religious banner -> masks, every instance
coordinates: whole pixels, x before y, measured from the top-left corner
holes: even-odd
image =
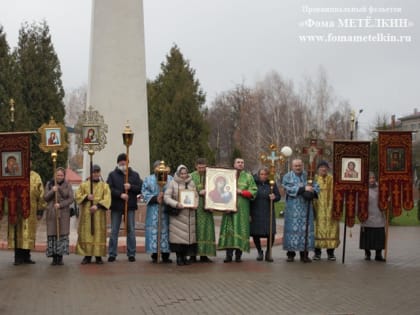
[[[338,141],[334,141],[334,195],[333,218],[339,220],[344,210],[346,214],[346,222],[347,226],[352,227],[355,222],[356,209],[359,221],[364,222],[368,216],[368,189],[369,167],[369,160],[370,142]]]
[[[26,219],[30,214],[30,136],[34,132],[11,132],[9,133],[0,133],[0,158],[1,162],[0,179],[0,220],[3,216],[5,203],[7,199],[7,204],[9,223],[13,225],[17,222],[18,215],[22,215]]]
[[[412,150],[412,131],[379,131],[378,144],[379,166],[379,208],[384,211],[390,206],[392,207],[394,216],[400,216],[403,208],[410,211],[414,207],[413,194]]]

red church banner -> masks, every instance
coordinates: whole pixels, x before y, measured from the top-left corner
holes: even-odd
[[[369,167],[369,160],[370,142],[342,141],[334,141],[334,196],[333,217],[339,221],[344,210],[346,214],[346,222],[347,226],[352,227],[355,222],[356,211],[360,222],[364,222],[368,216],[368,189]]]
[[[379,208],[384,211],[390,206],[393,210],[393,216],[400,216],[403,208],[410,211],[414,207],[413,194],[413,179],[412,156],[412,131],[379,131],[378,143],[379,165]]]
[[[0,133],[0,159],[1,163],[0,176],[0,219],[3,217],[5,202],[7,199],[7,206],[10,224],[15,224],[19,214],[26,218],[30,215],[30,136],[33,132],[17,132],[15,133]]]

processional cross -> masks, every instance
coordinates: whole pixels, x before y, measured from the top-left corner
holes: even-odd
[[[308,184],[313,179],[316,168],[316,166],[317,158],[322,155],[322,148],[317,147],[317,141],[316,139],[312,139],[311,138],[309,147],[304,147],[303,150],[303,154],[307,154],[309,156],[308,175]]]
[[[260,155],[260,161],[265,165],[269,166],[269,175],[270,193],[273,194],[275,182],[276,167],[276,163],[280,164],[280,166],[283,166],[285,162],[287,157],[291,156],[292,150],[288,147],[283,147],[281,151],[282,152],[278,152],[276,144],[271,144],[269,148],[270,148],[270,154],[262,153]],[[272,236],[273,207],[273,201],[274,200],[270,199],[270,212],[269,235]],[[268,250],[266,260],[271,262],[273,261],[272,256],[272,249],[271,251],[272,243],[272,237],[269,237],[268,241],[269,245],[268,246]]]

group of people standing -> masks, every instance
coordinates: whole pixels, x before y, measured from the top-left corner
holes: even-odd
[[[252,236],[257,252],[257,261],[265,260],[260,238],[266,238],[268,244],[273,245],[276,228],[273,204],[281,199],[279,188],[268,181],[268,168],[263,168],[254,176],[244,170],[244,159],[236,158],[232,166],[237,171],[237,211],[223,211],[219,240],[216,247],[215,228],[213,210],[205,209],[204,202],[206,192],[205,181],[207,162],[202,157],[196,161],[195,170],[191,174],[185,165],[179,165],[164,187],[159,186],[157,174],[153,172],[142,181],[138,173],[127,166],[127,156],[122,152],[117,158],[117,167],[109,174],[106,182],[102,179],[100,166],[94,164],[91,176],[79,186],[74,195],[72,187],[65,179],[65,169],[58,167],[53,178],[44,187],[38,174],[31,170],[31,216],[26,219],[21,218],[16,226],[18,240],[14,240],[13,229],[9,229],[9,248],[15,248],[15,265],[36,263],[31,259],[30,251],[35,245],[36,221],[41,219],[45,208],[47,227],[47,242],[46,255],[52,258],[52,265],[63,265],[63,255],[69,255],[70,207],[75,200],[81,209],[79,221],[76,254],[83,256],[81,264],[90,264],[95,256],[95,264],[103,264],[102,258],[108,254],[108,262],[114,262],[117,257],[118,238],[122,219],[126,207],[128,212],[126,229],[128,262],[136,261],[135,213],[139,194],[143,197],[147,207],[145,229],[145,249],[155,264],[158,260],[158,247],[163,263],[172,263],[170,253],[175,251],[177,265],[188,265],[194,262],[212,262],[211,257],[216,256],[216,249],[225,251],[224,263],[242,262],[242,253],[250,251],[249,237]],[[318,165],[318,172],[313,181],[309,182],[301,159],[294,159],[292,163],[292,170],[284,175],[282,185],[286,196],[283,247],[287,254],[287,262],[293,262],[298,251],[302,262],[311,262],[308,251],[314,251],[313,260],[321,260],[321,248],[327,249],[327,260],[335,261],[334,249],[339,246],[339,223],[332,218],[333,182],[328,163],[322,160]],[[369,181],[369,219],[361,227],[360,248],[365,250],[365,259],[370,261],[370,249],[376,250],[375,261],[385,261],[381,254],[385,241],[384,218],[377,205],[377,185],[372,172]],[[178,200],[180,189],[194,190],[199,201],[197,207],[187,208]],[[111,232],[107,250],[106,237],[106,212],[111,209]],[[266,246],[265,261],[272,262],[271,249]],[[167,206],[177,209],[176,215],[166,210]],[[160,161],[155,161],[153,171],[159,165]]]
[[[285,175],[282,182],[286,195],[286,207],[285,214],[283,247],[287,252],[287,261],[292,263],[298,250],[300,254],[300,260],[306,263],[321,259],[322,249],[326,249],[328,261],[336,261],[335,250],[340,244],[339,233],[339,222],[333,218],[333,176],[329,173],[330,167],[326,161],[320,161],[317,166],[317,173],[312,182],[308,180],[308,175],[303,169],[303,161],[295,158],[292,162],[292,170]],[[365,260],[371,260],[371,250],[375,250],[375,261],[385,261],[381,251],[385,248],[385,216],[378,206],[378,188],[374,172],[369,172],[369,194],[368,219],[361,224],[359,248],[365,250]],[[309,251],[314,251],[313,259],[309,258]]]

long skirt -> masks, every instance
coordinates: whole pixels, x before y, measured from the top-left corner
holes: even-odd
[[[184,255],[189,256],[193,256],[196,254],[197,250],[197,244],[186,244],[170,243],[170,246],[171,252],[175,252],[175,253]]]
[[[48,257],[53,257],[53,255],[69,255],[69,235],[61,235],[58,241],[56,237],[58,236],[54,235],[52,236],[48,236],[47,242],[46,255]]]
[[[359,247],[360,249],[371,250],[381,250],[385,248],[385,228],[383,227],[363,227],[363,225],[360,229],[360,236]]]

